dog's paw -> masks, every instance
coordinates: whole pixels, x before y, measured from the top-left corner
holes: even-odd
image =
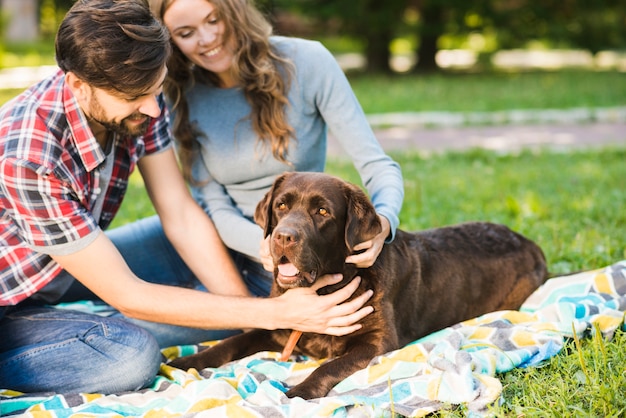
[[[328,390],[322,387],[312,387],[311,385],[307,385],[306,381],[302,383],[293,387],[286,392],[286,396],[290,398],[294,398],[299,397],[306,400],[324,397],[328,392]]]
[[[191,355],[177,358],[166,364],[169,366],[183,370],[188,370],[193,368],[199,371],[207,367],[211,367],[207,359],[202,356],[196,355]]]

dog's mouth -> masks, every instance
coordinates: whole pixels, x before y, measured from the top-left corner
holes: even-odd
[[[283,256],[280,260],[277,266],[277,272],[276,279],[278,284],[283,288],[287,288],[302,287],[304,281],[310,285],[314,282],[317,277],[317,270],[312,270],[308,272],[303,272],[299,269],[291,262],[287,258]]]

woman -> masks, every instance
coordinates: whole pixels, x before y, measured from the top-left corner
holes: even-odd
[[[346,261],[361,267],[369,267],[374,263],[385,242],[394,239],[403,197],[403,186],[400,168],[380,147],[343,72],[332,55],[320,43],[301,39],[272,36],[272,27],[248,0],[151,0],[152,10],[170,31],[174,52],[169,62],[165,90],[174,114],[174,132],[185,178],[191,184],[194,196],[213,220],[223,241],[235,253],[235,260],[250,286],[261,283],[269,284],[269,275],[260,268],[259,257],[266,269],[272,269],[267,240],[263,241],[262,230],[252,220],[256,204],[269,189],[276,176],[285,171],[324,171],[327,142],[327,129],[331,129],[352,159],[381,219],[383,230],[375,239],[360,244],[356,250],[362,253],[349,256]]]

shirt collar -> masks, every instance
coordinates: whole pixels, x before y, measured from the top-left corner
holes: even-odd
[[[80,107],[75,97],[63,80],[62,96],[63,104],[66,117],[80,156],[85,168],[89,171],[96,169],[105,160],[106,156],[92,132],[90,128],[86,117]]]

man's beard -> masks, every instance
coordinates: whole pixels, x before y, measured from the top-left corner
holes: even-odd
[[[145,134],[152,119],[149,117],[140,125],[135,124],[131,125],[128,124],[128,120],[139,116],[146,117],[144,114],[135,113],[125,118],[119,123],[112,121],[107,121],[99,120],[94,118],[94,120],[103,126],[108,130],[114,132],[123,137],[126,136],[137,137]]]
[[[146,133],[152,119],[151,117],[138,112],[133,113],[120,121],[119,123],[112,120],[105,120],[105,112],[102,106],[95,96],[93,96],[90,105],[91,115],[87,115],[88,118],[98,123],[110,131],[114,132],[123,137],[126,136],[136,137],[144,135]],[[129,124],[129,121],[135,118],[147,118],[144,122],[139,125],[135,124]]]

